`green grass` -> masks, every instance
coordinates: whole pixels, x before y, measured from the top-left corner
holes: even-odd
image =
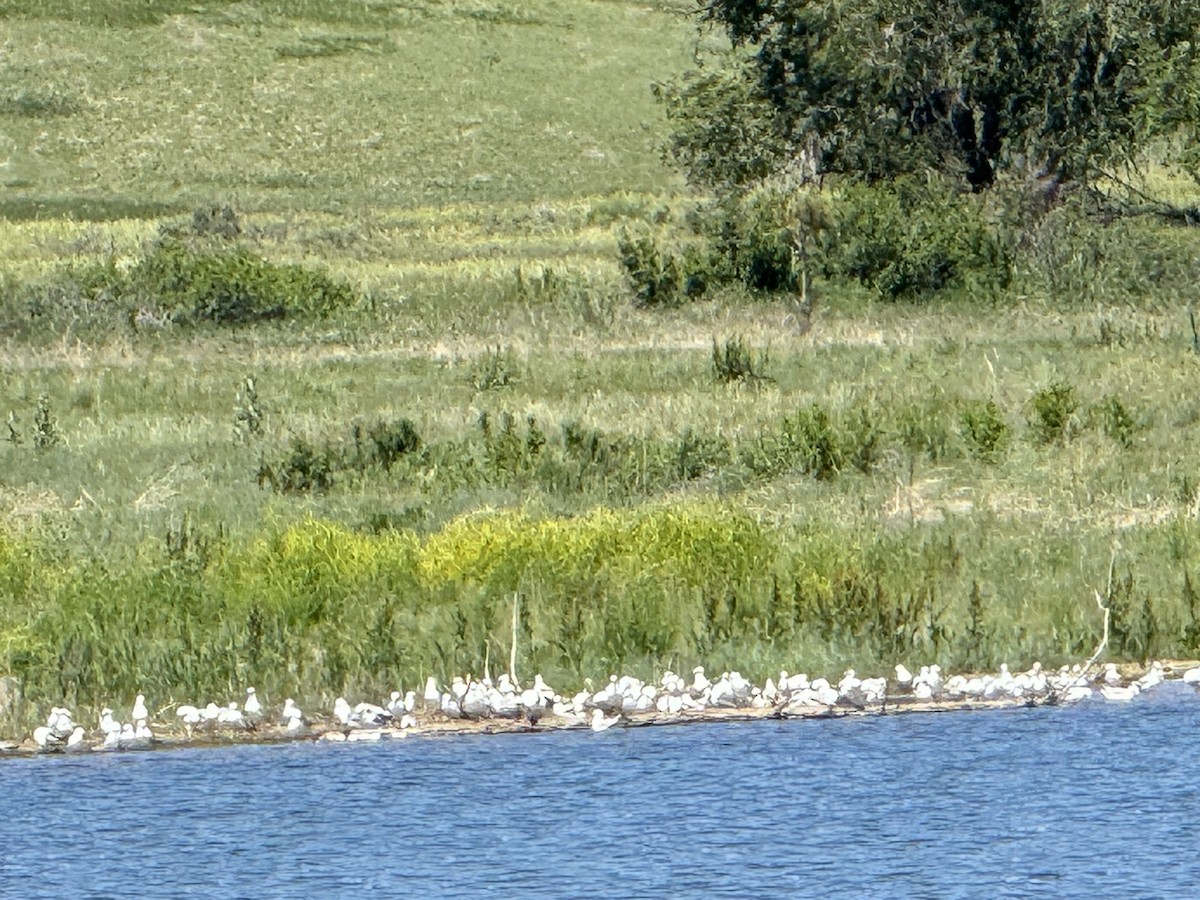
[[[0,405],[18,440],[0,442],[0,674],[17,673],[34,702],[94,704],[145,687],[158,699],[205,700],[254,682],[267,697],[328,698],[507,660],[513,596],[520,596],[519,668],[571,683],[622,668],[737,667],[747,675],[941,661],[946,667],[1069,661],[1091,653],[1100,632],[1092,590],[1112,590],[1116,657],[1200,652],[1193,585],[1200,569],[1200,455],[1191,436],[1200,414],[1188,303],[1196,248],[1191,232],[1137,221],[1101,228],[1053,217],[1028,236],[1029,261],[1007,293],[887,304],[856,285],[817,282],[813,330],[800,335],[789,305],[727,289],[674,309],[638,309],[617,257],[622,226],[681,224],[695,205],[657,154],[665,125],[647,86],[687,64],[689,23],[667,4],[599,3],[87,3],[0,3],[13,57],[0,74]],[[170,300],[132,278],[167,238],[271,274],[298,265],[348,286],[353,297],[325,314],[230,327],[170,320]],[[298,490],[278,478],[301,448],[332,477],[325,489]],[[238,237],[202,233],[192,213],[227,204],[237,212]],[[407,419],[421,442],[382,460],[376,445]],[[747,361],[756,377],[724,377]]]

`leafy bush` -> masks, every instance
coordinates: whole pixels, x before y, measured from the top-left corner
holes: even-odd
[[[993,400],[982,403],[972,403],[961,411],[960,420],[962,435],[972,455],[979,459],[993,463],[1007,445],[1009,438],[1009,427],[1001,411]]]
[[[1098,425],[1105,435],[1124,448],[1132,447],[1135,436],[1143,426],[1116,395],[1111,395],[1102,402],[1091,407],[1088,412],[1090,422]]]
[[[275,463],[260,462],[257,476],[260,487],[269,485],[273,490],[284,493],[303,493],[328,490],[334,483],[334,474],[340,467],[340,462],[335,451],[327,445],[319,449],[303,438],[297,437],[292,440],[290,447],[282,459]]]
[[[954,192],[946,183],[934,178],[925,181],[909,178],[868,187],[848,185],[832,211],[833,225],[826,233],[824,252],[828,275],[853,278],[878,290],[886,298],[916,297],[967,284],[978,284],[992,288],[1007,286],[1011,273],[1007,249],[997,233],[985,222],[978,199]]]
[[[637,304],[641,306],[671,306],[703,294],[707,286],[706,275],[707,265],[702,247],[692,244],[674,248],[667,245],[664,232],[646,227],[625,227],[617,237],[621,264],[633,288]]]
[[[297,316],[321,317],[354,304],[358,298],[351,287],[322,273],[297,265],[272,263],[243,248],[198,251],[175,237],[166,237],[152,247],[150,251],[128,270],[120,270],[110,263],[84,273],[83,282],[86,292],[119,300],[128,308],[158,308],[175,322],[207,322],[226,325]]]
[[[1036,442],[1044,445],[1067,440],[1075,423],[1075,414],[1079,407],[1079,403],[1072,385],[1064,382],[1056,382],[1037,391],[1030,400],[1031,412],[1029,424]]]
[[[739,336],[724,340],[723,346],[719,344],[716,338],[713,339],[712,356],[714,375],[717,381],[723,383],[760,381],[768,378],[761,372],[767,361],[765,351],[760,353],[757,360],[752,351]]]

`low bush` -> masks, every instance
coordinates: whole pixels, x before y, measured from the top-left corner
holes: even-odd
[[[975,458],[988,462],[995,462],[1010,441],[1010,432],[1008,424],[997,404],[990,400],[985,402],[970,403],[961,410],[960,417],[961,434],[970,452]]]
[[[671,242],[665,229],[636,224],[622,228],[618,236],[619,259],[634,292],[635,302],[640,306],[672,306],[701,295],[706,291],[709,266],[706,247],[696,242]]]
[[[885,298],[922,297],[953,287],[979,285],[994,289],[1006,286],[1011,278],[1011,258],[1005,242],[987,222],[979,198],[959,193],[940,180],[903,178],[887,184],[844,187],[832,209],[832,226],[825,233],[824,260],[829,276],[853,278],[876,289]]]

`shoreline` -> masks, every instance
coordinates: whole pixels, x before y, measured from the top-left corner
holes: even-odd
[[[392,740],[508,734],[533,734],[594,730],[587,721],[574,721],[549,713],[534,724],[523,718],[450,718],[438,710],[420,713],[416,726],[368,728],[342,725],[331,717],[312,723],[303,731],[290,731],[282,724],[239,729],[219,728],[188,730],[183,728],[161,726],[149,742],[127,747],[104,746],[103,741],[88,740],[76,748],[38,746],[32,738],[17,741],[0,741],[0,760],[53,756],[76,758],[96,753],[140,753],[170,750],[198,750],[247,745],[274,745],[308,743],[370,743]],[[978,712],[1051,706],[1071,706],[1080,701],[1067,701],[1053,692],[1038,696],[982,698],[964,697],[917,698],[909,694],[893,694],[874,704],[789,708],[782,704],[765,707],[716,707],[665,714],[654,710],[621,714],[611,725],[619,728],[680,727],[725,722],[748,722],[776,720],[854,718],[958,712]],[[1169,661],[1162,664],[1167,672],[1178,673],[1193,661]],[[1126,667],[1126,683],[1134,683],[1129,671],[1147,673],[1149,667]],[[1177,675],[1164,682],[1185,684]]]

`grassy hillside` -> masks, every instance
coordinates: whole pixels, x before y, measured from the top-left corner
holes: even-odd
[[[520,673],[553,672],[565,683],[621,668],[740,666],[744,672],[933,661],[965,667],[1078,658],[1099,639],[1094,589],[1112,598],[1115,654],[1134,658],[1200,650],[1198,487],[1198,357],[1186,308],[1195,252],[1189,231],[1139,225],[1080,238],[1042,234],[1043,277],[998,296],[882,304],[850,285],[824,285],[813,329],[801,334],[786,303],[729,291],[677,310],[636,309],[616,257],[622,223],[682,221],[693,204],[657,151],[665,128],[648,86],[687,64],[694,34],[672,5],[615,2],[463,3],[0,3],[9,41],[0,81],[0,411],[0,575],[0,670],[17,674],[36,702],[96,703],[143,686],[159,698],[200,700],[256,682],[264,694],[322,699],[506,661],[516,600]],[[240,277],[277,279],[289,264],[329,277],[353,298],[325,315],[230,326],[195,321],[196,297],[172,300],[162,266],[225,259],[233,247],[250,254]],[[738,378],[713,362],[741,356],[759,377]]]

